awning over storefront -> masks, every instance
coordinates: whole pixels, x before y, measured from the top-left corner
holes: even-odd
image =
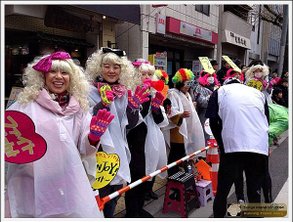
[[[91,11],[107,16],[118,19],[118,20],[125,21],[135,24],[140,25],[140,6],[138,5],[75,5],[73,6],[78,7]]]
[[[37,33],[36,37],[38,40],[42,40],[51,43],[56,44],[60,44],[70,46],[81,46],[90,48],[94,47],[94,45],[85,41],[84,39],[80,39],[72,38],[61,36],[54,35],[38,32],[40,33]]]

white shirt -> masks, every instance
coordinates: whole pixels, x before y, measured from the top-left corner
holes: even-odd
[[[264,108],[265,102],[265,95],[256,89],[242,84],[234,83],[233,84],[225,85],[218,89],[218,93],[219,115],[222,120],[223,127],[222,132],[222,136],[225,152],[225,153],[242,152],[250,152],[268,155],[268,131],[269,127]]]

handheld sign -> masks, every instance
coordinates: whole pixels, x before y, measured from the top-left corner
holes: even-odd
[[[260,91],[264,90],[263,89],[263,84],[260,80],[254,79],[249,80],[246,84],[248,86],[258,89]]]
[[[215,71],[212,65],[211,64],[209,59],[207,58],[209,57],[198,57],[202,66],[203,66],[203,69],[210,74],[216,73],[215,72]]]
[[[241,69],[227,56],[223,55],[222,57],[233,69],[234,70],[240,73],[241,73]]]
[[[45,154],[47,150],[47,146],[46,142],[43,137],[35,132],[35,126],[33,122],[30,117],[23,113],[22,112],[10,110],[5,112],[5,161],[12,163],[21,164],[32,162],[37,160],[41,158]]]
[[[119,169],[120,165],[120,160],[118,155],[114,153],[115,154],[108,154],[104,152],[97,152],[96,155],[97,166],[96,171],[96,180],[93,182],[92,187],[94,189],[99,189],[106,186],[107,185],[113,180],[117,173]]]

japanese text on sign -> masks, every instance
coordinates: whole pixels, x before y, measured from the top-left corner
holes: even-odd
[[[239,44],[246,46],[247,44],[246,45],[246,40],[243,38],[234,34],[234,33],[230,31],[230,35],[233,39],[234,37],[234,41]]]
[[[91,186],[95,189],[99,189],[106,186],[107,185],[113,180],[117,173],[119,169],[120,165],[120,160],[118,155],[116,154],[108,154],[104,152],[97,152],[96,155],[97,166],[96,171],[96,179]]]
[[[233,69],[234,70],[240,73],[241,73],[241,69],[227,56],[223,55],[222,57]]]
[[[47,144],[44,138],[35,131],[36,128],[31,118],[27,115],[21,112],[14,110],[5,111],[5,161],[12,163],[20,164],[29,163],[38,160],[44,156],[47,150]]]
[[[249,86],[257,89],[261,91],[262,91],[263,87],[263,83],[261,81],[254,79],[251,80],[247,82],[247,86]]]
[[[205,71],[211,74],[213,74],[215,71],[208,58],[209,57],[198,57],[200,61],[200,62],[203,67]]]
[[[7,157],[13,157],[17,156],[20,152],[20,150],[14,150],[15,144],[14,142],[9,140],[8,138],[12,138],[7,136],[10,135],[14,135],[17,139],[16,145],[24,145],[20,147],[22,151],[28,151],[29,155],[33,155],[34,154],[34,150],[33,149],[34,145],[32,141],[24,137],[22,137],[21,132],[17,129],[18,125],[16,121],[10,116],[9,116],[6,118],[10,121],[9,123],[5,123],[5,128],[8,129],[5,133],[5,153]]]

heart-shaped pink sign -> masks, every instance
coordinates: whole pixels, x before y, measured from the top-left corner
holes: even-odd
[[[32,162],[37,160],[44,156],[47,150],[47,144],[43,137],[35,132],[35,126],[33,122],[30,117],[23,113],[18,111],[9,110],[5,112],[5,161],[13,163],[22,164]]]

